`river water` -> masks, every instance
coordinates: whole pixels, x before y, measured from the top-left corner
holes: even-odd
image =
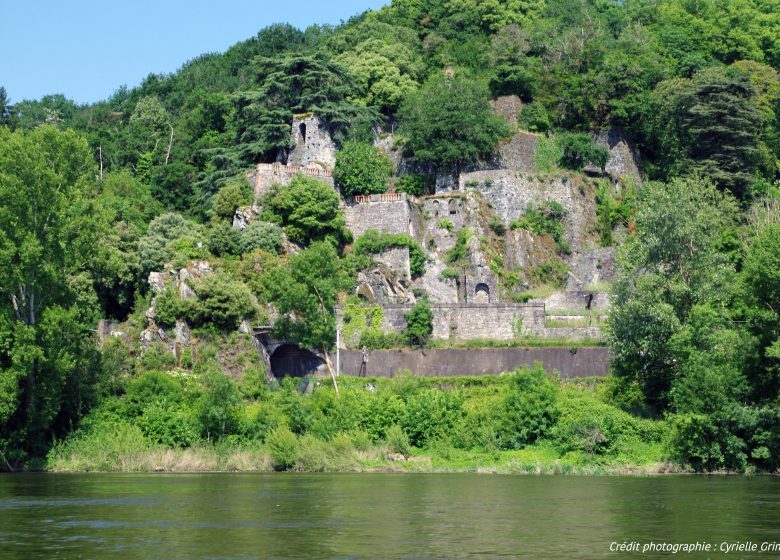
[[[460,474],[277,474],[22,474],[0,475],[0,557],[16,558],[518,558],[780,558],[780,543],[775,552],[759,551],[767,543],[780,542],[780,478],[712,476],[605,477],[521,476]],[[671,546],[698,542],[711,544],[711,553],[640,552],[650,541]],[[723,546],[752,543],[759,549],[755,552],[721,552]],[[609,551],[622,543],[640,548],[639,552]]]

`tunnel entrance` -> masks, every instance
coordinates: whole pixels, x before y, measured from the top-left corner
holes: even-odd
[[[489,288],[487,284],[483,283],[476,284],[474,298],[475,303],[489,303]]]
[[[285,376],[302,377],[308,374],[316,373],[319,368],[325,365],[325,361],[321,358],[312,352],[301,348],[293,344],[283,344],[276,349],[270,357],[271,370],[275,378],[280,379]]]

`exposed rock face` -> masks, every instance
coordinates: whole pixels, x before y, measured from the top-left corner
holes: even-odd
[[[606,172],[615,179],[634,179],[641,182],[638,156],[628,142],[622,130],[618,129],[611,129],[606,131],[602,131],[595,135],[597,143],[606,146],[609,150],[610,156],[605,168]]]
[[[328,131],[318,116],[308,115],[293,118],[290,143],[293,147],[289,153],[287,161],[288,165],[310,166],[315,165],[328,170],[332,170],[335,164],[335,145]]]
[[[409,254],[409,249],[397,247],[388,250],[378,255],[374,255],[375,266],[367,270],[361,271],[358,275],[356,294],[371,303],[393,304],[412,303],[416,301],[411,289],[411,280]]]
[[[150,272],[148,279],[151,290],[155,296],[165,290],[168,285],[174,285],[180,297],[185,298],[196,297],[192,287],[196,280],[212,273],[212,269],[209,263],[205,261],[192,261],[185,267],[179,270],[169,268],[161,272]],[[172,330],[166,329],[156,323],[157,317],[154,306],[155,301],[153,298],[151,307],[147,310],[146,315],[148,326],[140,333],[141,348],[143,353],[153,344],[161,342],[179,359],[182,350],[189,346],[190,336],[190,329],[185,321],[177,320]]]
[[[534,133],[521,131],[516,134],[507,142],[500,144],[499,149],[499,155],[500,167],[511,170],[529,172],[534,172],[534,158],[539,141],[539,135]]]
[[[470,187],[481,193],[498,217],[507,225],[524,215],[529,204],[550,200],[560,203],[567,211],[565,222],[565,238],[572,247],[587,247],[594,239],[590,225],[595,223],[596,215],[593,185],[577,175],[572,174],[560,175],[528,175],[521,172],[505,170],[487,170],[461,174],[458,186],[460,192]]]
[[[516,126],[518,116],[522,111],[523,107],[523,103],[517,95],[508,95],[506,96],[500,96],[491,101],[491,104],[496,114],[505,119],[510,126]]]
[[[567,291],[573,291],[592,290],[596,285],[614,281],[617,276],[615,265],[615,247],[607,247],[576,253],[570,260],[571,271],[567,285]]]
[[[260,213],[260,207],[255,203],[250,206],[241,207],[237,208],[233,218],[233,222],[232,226],[237,229],[242,230],[248,226],[252,222],[256,220]]]

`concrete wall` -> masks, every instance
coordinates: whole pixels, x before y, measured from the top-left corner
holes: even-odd
[[[565,348],[561,347],[540,347],[536,348],[443,349],[417,350],[408,349],[398,350],[377,350],[367,352],[366,373],[368,377],[392,377],[402,370],[409,370],[414,374],[422,376],[463,376],[497,374],[539,361],[547,372],[557,371],[562,378],[604,376],[608,375],[609,356],[606,347]],[[361,351],[340,351],[341,373],[348,375],[361,375],[362,355]]]

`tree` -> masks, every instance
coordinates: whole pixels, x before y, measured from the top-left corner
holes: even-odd
[[[352,280],[343,270],[335,248],[329,243],[320,241],[312,243],[309,247],[290,257],[288,265],[275,267],[264,274],[265,295],[275,306],[279,314],[275,327],[275,333],[280,339],[293,341],[307,348],[322,353],[335,382],[335,376],[327,352],[332,349],[335,342],[336,328],[334,311],[339,292],[350,287]]]
[[[669,392],[684,360],[683,345],[673,348],[675,337],[688,328],[692,311],[695,307],[716,309],[723,328],[729,318],[730,287],[734,284],[734,265],[718,248],[725,230],[732,227],[736,208],[732,198],[719,192],[709,182],[696,178],[674,180],[667,184],[649,183],[640,191],[636,216],[636,232],[618,253],[619,278],[613,286],[614,301],[608,329],[608,339],[612,355],[612,370],[617,377],[638,385],[651,406],[662,409],[669,404]]]
[[[240,177],[224,185],[212,198],[211,208],[212,214],[218,218],[232,220],[236,210],[241,206],[249,204],[252,199],[252,192],[251,187],[248,182],[244,177]]]
[[[95,211],[93,181],[96,169],[86,142],[73,131],[61,132],[49,125],[30,132],[0,130],[0,455],[0,459],[22,459],[26,453],[40,454],[53,431],[60,433],[85,412],[93,400],[97,374],[94,341],[89,331],[96,319],[97,299],[86,271],[96,255],[97,241],[103,234],[103,223]]]
[[[344,196],[352,196],[356,194],[362,194],[381,193],[386,191],[388,178],[392,175],[392,164],[389,158],[370,144],[356,141],[345,142],[336,155],[336,162],[333,174],[334,180],[340,187]]]
[[[281,225],[290,240],[302,244],[307,244],[313,241],[326,240],[338,245],[350,239],[350,235],[345,226],[346,222],[339,208],[339,197],[335,190],[329,185],[317,179],[297,174],[288,185],[275,185],[264,199],[263,204],[264,208],[263,219]]]
[[[10,103],[5,87],[0,86],[0,126],[7,126],[11,127],[13,123],[13,107]]]
[[[431,79],[418,91],[408,97],[400,111],[401,131],[406,140],[406,148],[412,152],[415,159],[433,164],[440,168],[458,167],[490,155],[495,148],[499,139],[509,134],[509,128],[503,120],[494,113],[487,100],[488,90],[484,84],[461,76],[452,77],[440,76]]]
[[[559,136],[559,142],[562,152],[560,163],[562,167],[573,170],[580,171],[588,165],[592,165],[603,171],[609,158],[609,151],[606,147],[596,144],[592,137],[586,134],[564,133]]]
[[[433,316],[428,299],[422,299],[414,304],[409,312],[404,317],[407,322],[407,326],[404,333],[409,338],[410,345],[423,347],[427,344],[433,331]]]
[[[256,221],[251,223],[240,232],[240,254],[250,253],[259,249],[275,254],[280,253],[282,242],[282,232],[278,225],[272,223],[260,221]]]

